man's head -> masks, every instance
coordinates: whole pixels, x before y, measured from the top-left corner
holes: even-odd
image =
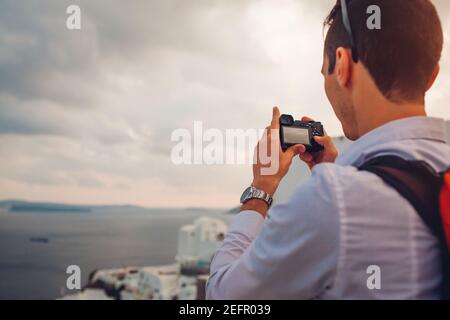
[[[390,117],[389,113],[400,118],[399,112],[408,112],[407,105],[423,106],[426,91],[431,87],[439,71],[438,67],[443,45],[443,33],[439,17],[433,4],[428,0],[347,0],[348,14],[358,59],[357,64],[352,58],[350,36],[343,24],[341,1],[339,0],[325,21],[328,32],[325,40],[323,73],[325,78],[325,89],[328,97],[338,118],[341,122],[346,136],[351,139],[358,139],[364,132],[361,128],[362,122],[378,116],[376,112],[380,113],[380,122]],[[381,10],[381,29],[370,30],[366,24],[371,15],[367,10],[371,5],[377,5]],[[368,110],[368,106],[376,105],[378,110]]]

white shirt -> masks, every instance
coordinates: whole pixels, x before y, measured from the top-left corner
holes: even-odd
[[[425,117],[414,117],[391,122],[370,132],[359,139],[340,155],[334,164],[320,164],[313,168],[311,177],[296,187],[288,201],[272,206],[267,220],[255,211],[243,211],[234,217],[223,243],[214,256],[211,265],[211,274],[207,286],[207,299],[438,299],[442,275],[437,241],[425,225],[418,214],[406,200],[374,174],[356,169],[361,164],[374,157],[388,154],[401,156],[407,160],[424,160],[439,172],[450,167],[450,147],[446,143],[445,122],[440,119]],[[373,265],[380,267],[381,289],[368,289],[367,280],[372,275],[367,273],[368,267]]]

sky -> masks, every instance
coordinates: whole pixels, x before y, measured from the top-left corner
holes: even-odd
[[[70,1],[32,0],[0,0],[0,199],[19,199],[86,204],[133,204],[151,207],[217,207],[226,208],[235,206],[243,189],[251,183],[251,167],[247,165],[174,165],[170,156],[174,144],[170,135],[177,128],[192,129],[194,121],[202,121],[205,128],[263,128],[270,122],[272,106],[279,105],[282,111],[299,117],[306,115],[323,122],[329,134],[337,136],[343,134],[323,91],[323,79],[320,73],[323,48],[322,22],[335,1],[263,0],[165,0],[137,1],[103,0]],[[445,46],[441,63],[441,74],[427,98],[427,110],[430,115],[450,119],[450,85],[450,51],[449,47],[450,21],[450,3],[446,0],[435,0],[435,4],[441,16],[445,34]],[[81,9],[81,30],[70,31],[66,27],[66,7],[76,3]]]

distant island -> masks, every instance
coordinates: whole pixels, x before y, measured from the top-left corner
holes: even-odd
[[[153,210],[170,210],[174,208],[161,208],[143,207],[129,204],[107,205],[81,205],[46,202],[37,202],[22,200],[0,200],[0,208],[10,212],[45,212],[49,213],[53,212],[58,213],[88,213],[93,212],[114,211],[127,209],[127,213],[131,210],[138,212]],[[189,207],[179,210],[185,210],[189,212],[200,212],[207,211],[207,208],[195,207]]]
[[[5,200],[0,202],[0,208],[4,208],[10,212],[42,212],[69,213],[89,213],[95,210],[101,209],[118,208],[141,208],[129,205],[110,205],[106,206],[96,205],[75,205],[59,203],[41,202],[36,202],[17,200]]]
[[[6,208],[10,212],[84,212],[86,213],[91,212],[92,208],[90,206],[82,205],[72,205],[56,203],[38,202],[33,202],[14,200],[7,200],[3,201],[0,201],[0,208]]]
[[[55,204],[14,204],[9,207],[9,212],[87,212],[91,212],[91,208],[87,207],[79,206],[75,206]]]

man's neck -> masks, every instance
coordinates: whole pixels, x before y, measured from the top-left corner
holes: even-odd
[[[425,97],[417,98],[418,101],[397,103],[388,99],[381,93],[372,77],[365,67],[362,64],[354,68],[354,76],[358,78],[353,89],[353,97],[356,133],[359,137],[387,123],[404,118],[419,116],[426,116],[425,105]]]
[[[369,132],[390,122],[401,119],[418,116],[427,116],[424,104],[407,103],[399,104],[393,103],[389,101],[383,101],[382,103],[376,104],[372,102],[364,107],[365,111],[357,118],[358,128],[358,136],[360,137]]]

